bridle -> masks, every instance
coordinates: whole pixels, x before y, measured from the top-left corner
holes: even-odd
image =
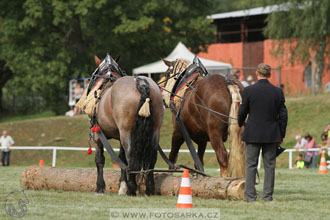
[[[89,93],[97,81],[101,78],[106,79],[106,81],[110,81],[113,82],[119,78],[120,78],[126,75],[126,73],[120,69],[120,68],[116,61],[108,54],[107,55],[101,63],[95,70],[92,74],[90,81],[90,83],[88,87],[87,94],[89,94]]]

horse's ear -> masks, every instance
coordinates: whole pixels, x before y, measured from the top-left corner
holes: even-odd
[[[95,63],[97,67],[101,64],[101,60],[95,55],[94,57]]]
[[[167,60],[163,59],[162,59],[166,66],[167,65],[169,68],[171,66],[171,62]]]
[[[120,56],[118,56],[115,60],[117,64],[119,64],[120,58]]]

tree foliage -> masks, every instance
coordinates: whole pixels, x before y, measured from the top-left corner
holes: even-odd
[[[329,57],[330,18],[330,1],[326,0],[292,0],[288,1],[278,0],[269,1],[269,2],[280,6],[280,11],[269,15],[267,19],[267,26],[265,32],[266,35],[270,38],[278,40],[275,46],[275,54],[281,56],[285,55],[285,51],[287,51],[286,45],[290,44],[289,52],[289,56],[291,63],[297,61],[305,63],[311,60],[311,53],[316,52],[316,57],[318,65],[316,80],[319,89],[321,85],[322,74],[324,69],[325,57]]]
[[[93,55],[104,57],[107,52],[114,56],[121,56],[120,66],[129,73],[132,68],[160,58],[167,55],[180,40],[191,48],[193,52],[197,52],[213,40],[215,29],[206,18],[212,9],[212,0],[184,0],[180,1],[168,0],[77,0],[66,1],[56,0],[26,0],[24,1],[0,1],[0,61],[5,64],[0,68],[1,74],[5,74],[4,68],[6,68],[6,74],[10,76],[10,80],[0,84],[0,90],[5,84],[7,89],[12,94],[21,95],[33,93],[39,93],[46,101],[48,106],[60,113],[64,110],[58,106],[66,104],[65,96],[68,92],[68,79],[88,75],[96,68],[93,62]]]

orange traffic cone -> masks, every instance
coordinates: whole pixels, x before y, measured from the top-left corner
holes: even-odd
[[[44,166],[44,160],[40,160],[39,162],[39,166]]]
[[[189,170],[185,169],[184,170],[181,183],[180,188],[177,205],[177,208],[193,208],[192,199],[191,189],[190,184],[189,174]]]
[[[320,160],[319,172],[317,173],[322,174],[326,174],[328,173],[326,161],[325,157],[325,153],[323,152],[322,151],[321,162]]]

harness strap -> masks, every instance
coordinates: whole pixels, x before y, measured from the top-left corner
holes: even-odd
[[[120,168],[124,170],[129,171],[129,167],[125,164],[122,161],[117,155],[107,140],[101,128],[100,128],[98,133],[97,131],[97,133],[103,145],[104,146],[111,157],[120,167]]]
[[[112,147],[107,140],[101,128],[100,129],[97,133],[103,145],[104,146],[111,157],[120,167],[120,168],[128,171],[129,169],[129,167],[125,164],[122,161],[117,155],[114,151]],[[167,157],[165,153],[164,153],[162,149],[158,144],[158,151],[163,159],[170,167],[170,169],[175,169],[176,167]]]
[[[173,113],[174,114],[176,115],[177,123],[180,131],[186,142],[191,155],[192,155],[194,162],[197,168],[197,170],[204,172],[204,169],[202,164],[199,158],[193,145],[187,130],[186,129],[184,125],[180,116],[181,115],[178,115],[175,107],[173,103],[171,101],[170,106],[170,107]]]
[[[158,144],[158,151],[165,162],[169,165],[170,169],[175,169],[176,167],[167,157],[165,153],[164,153],[162,149]]]

